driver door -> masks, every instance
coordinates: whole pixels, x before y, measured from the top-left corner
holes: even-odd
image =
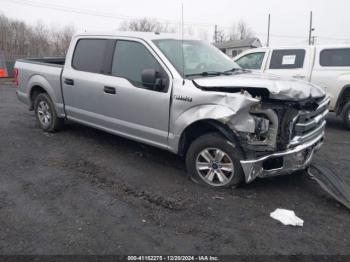
[[[167,146],[169,118],[170,96],[170,91],[171,81],[170,74],[165,70],[161,60],[156,57],[155,53],[142,42],[126,40],[117,40],[113,56],[110,75],[106,84],[108,91],[113,90],[113,92],[104,92],[104,103],[100,105],[106,115],[110,116],[114,121],[110,123],[111,127],[121,132],[137,139],[163,147]],[[162,90],[155,90],[148,87],[142,81],[141,76],[143,69],[154,69],[159,72],[166,83]]]

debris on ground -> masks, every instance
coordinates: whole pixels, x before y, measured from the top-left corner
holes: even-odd
[[[224,197],[218,196],[216,195],[212,197],[213,200],[217,199],[218,200],[224,200]]]
[[[270,213],[270,217],[279,221],[283,224],[286,225],[299,226],[303,226],[304,221],[295,215],[295,212],[291,210],[289,210],[277,208],[274,212]]]
[[[334,172],[328,168],[321,166],[317,166],[317,167],[312,165],[308,171],[310,176],[316,181],[320,184],[320,186],[334,198],[341,203],[346,207],[350,209],[350,186],[347,182]]]

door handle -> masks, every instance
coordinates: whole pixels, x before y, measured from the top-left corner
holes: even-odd
[[[74,80],[72,79],[65,79],[64,82],[66,85],[69,85],[73,86],[74,84]]]
[[[293,78],[302,79],[303,79],[307,76],[304,75],[301,75],[297,74],[298,75],[293,75]]]
[[[108,86],[104,86],[104,92],[110,94],[116,94],[116,89],[113,87]]]

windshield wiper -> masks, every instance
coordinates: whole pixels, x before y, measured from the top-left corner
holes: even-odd
[[[241,68],[234,67],[236,68],[233,68],[229,70],[224,71],[224,73],[231,73],[237,71],[248,72],[249,70]]]
[[[204,72],[189,74],[184,75],[187,77],[194,76],[217,76],[225,74],[225,75],[229,73],[229,71],[222,72],[218,71],[204,71]]]

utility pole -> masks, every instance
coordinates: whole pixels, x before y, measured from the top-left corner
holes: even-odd
[[[309,45],[312,45],[312,33],[315,29],[313,27],[313,23],[312,25],[313,21],[313,14],[311,10],[310,14],[310,18],[309,33]]]
[[[215,25],[214,36],[215,44],[217,41],[217,25]]]
[[[270,13],[268,16],[268,24],[267,39],[267,47],[269,47],[270,33],[270,21],[271,23],[270,17]]]

